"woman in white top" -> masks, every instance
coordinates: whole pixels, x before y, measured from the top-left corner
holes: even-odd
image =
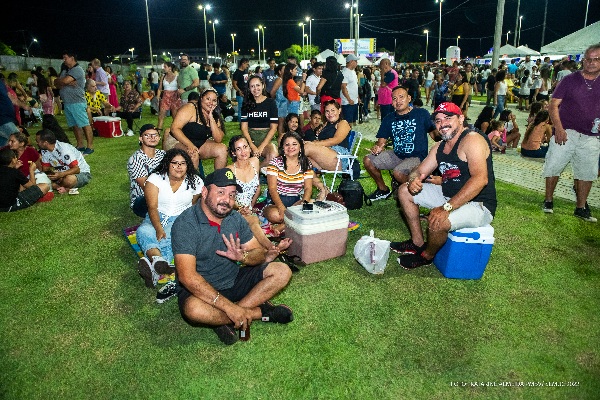
[[[159,99],[160,97],[160,104],[158,120],[158,130],[161,131],[163,127],[163,124],[167,111],[171,111],[171,117],[174,119],[177,113],[177,111],[181,106],[181,101],[178,90],[176,67],[172,62],[165,62],[163,65],[164,74],[161,80],[156,94]]]
[[[553,86],[550,77],[550,68],[542,68],[540,71],[540,76],[535,82],[534,87],[535,91],[533,97],[534,101],[542,101],[544,100],[549,101],[549,89]]]
[[[196,173],[191,158],[183,149],[173,148],[167,152],[156,170],[148,178],[144,187],[144,194],[148,207],[148,214],[137,230],[136,235],[137,241],[146,257],[141,258],[138,265],[138,270],[144,279],[147,287],[154,287],[158,278],[158,273],[173,273],[172,263],[173,257],[171,245],[171,228],[176,219],[183,211],[196,203],[200,196],[204,184]]]
[[[496,105],[496,108],[493,116],[494,120],[504,109],[506,97],[507,89],[507,85],[504,81],[506,77],[506,70],[499,70],[496,75],[496,82],[494,88],[494,101]]]
[[[247,221],[254,236],[267,251],[272,248],[273,244],[265,234],[261,227],[258,216],[253,212],[253,208],[260,194],[259,167],[259,159],[254,155],[247,138],[241,135],[237,135],[232,137],[229,143],[229,150],[233,163],[226,167],[232,170],[236,178],[237,183],[242,187],[243,192],[236,195],[236,209]],[[277,247],[281,251],[287,249],[291,243],[290,238],[281,240]]]
[[[523,72],[523,77],[520,78],[520,85],[518,96],[519,99],[518,104],[518,110],[525,111],[529,109],[529,100],[531,89],[533,85],[533,81],[530,75],[530,71],[526,69]],[[522,106],[524,101],[525,107]]]

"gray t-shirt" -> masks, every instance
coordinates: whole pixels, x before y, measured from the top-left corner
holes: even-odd
[[[216,250],[228,251],[221,235],[239,237],[242,244],[249,242],[254,237],[246,220],[236,211],[232,211],[222,222],[221,227],[211,225],[200,205],[201,199],[197,204],[185,210],[176,220],[172,228],[171,235],[173,255],[182,254],[194,255],[196,259],[196,270],[215,290],[224,290],[233,287],[240,268],[237,263],[216,254]]]
[[[60,89],[60,96],[65,104],[86,103],[85,92],[85,72],[77,63],[74,67],[68,70],[62,70],[59,77],[62,78],[66,76],[71,76],[75,80],[75,84],[70,84],[65,86]]]

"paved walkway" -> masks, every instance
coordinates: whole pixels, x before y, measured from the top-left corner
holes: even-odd
[[[545,190],[545,181],[541,174],[543,162],[524,158],[515,149],[507,149],[507,154],[493,153],[493,160],[496,179],[532,190],[540,192],[540,206],[543,199],[543,194]],[[572,171],[569,164],[561,176],[555,192],[555,197],[575,202],[575,195],[572,189],[573,183]],[[371,117],[369,122],[357,125],[356,129],[362,133],[364,139],[375,141],[380,121]],[[596,179],[593,184],[587,202],[594,208],[600,208],[600,179]],[[517,123],[523,136],[525,131],[527,112],[517,111],[515,104],[509,104],[509,108],[517,115]],[[469,112],[469,116],[473,122],[483,108],[484,104],[477,104],[473,102]]]

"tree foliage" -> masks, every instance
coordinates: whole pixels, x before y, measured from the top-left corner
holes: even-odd
[[[418,42],[410,40],[406,40],[397,44],[395,55],[395,60],[398,62],[416,62],[421,61],[424,57],[424,49],[422,45]]]
[[[15,51],[13,51],[11,47],[2,42],[0,42],[0,54],[3,55],[8,55],[13,56],[17,55]]]
[[[289,48],[285,49],[281,54],[281,56],[276,60],[279,62],[286,62],[288,57],[293,56],[300,60],[304,60],[302,45],[292,44]],[[319,46],[313,45],[312,46],[306,45],[304,49],[306,53],[306,59],[310,59],[311,57],[315,56],[321,52]]]

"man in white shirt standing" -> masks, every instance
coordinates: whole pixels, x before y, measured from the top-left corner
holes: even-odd
[[[355,124],[358,118],[358,81],[355,69],[357,65],[358,57],[352,54],[351,54],[346,57],[346,67],[341,71],[344,77],[342,82],[340,95],[342,103],[342,114],[344,119],[352,126]]]
[[[321,62],[315,62],[312,68],[312,74],[307,78],[305,91],[308,95],[309,102],[311,110],[320,110],[320,103],[315,105],[316,90],[318,85],[320,81],[323,70],[324,64]]]

